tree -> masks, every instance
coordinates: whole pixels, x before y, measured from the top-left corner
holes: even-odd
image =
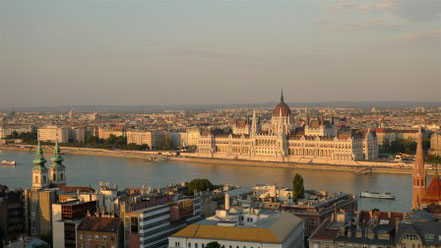
[[[293,182],[293,186],[294,200],[303,199],[304,197],[304,188],[303,179],[301,175],[296,173],[296,176],[295,174],[292,184]]]
[[[204,247],[209,248],[222,248],[222,247],[218,242],[215,241],[207,243],[208,244]]]
[[[194,179],[189,183],[188,190],[188,194],[190,195],[194,195],[195,192],[199,192],[208,190],[212,190],[214,188],[212,183],[207,179]]]
[[[437,164],[441,164],[441,156],[435,155],[431,155],[427,156],[425,160],[428,163],[435,164],[439,165]]]

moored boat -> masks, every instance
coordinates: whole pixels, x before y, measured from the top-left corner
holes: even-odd
[[[390,192],[376,192],[364,191],[360,193],[360,197],[365,198],[385,199],[391,199],[391,200],[395,199],[395,195],[394,197]]]
[[[3,160],[1,163],[1,165],[6,166],[16,166],[16,161],[10,160]]]

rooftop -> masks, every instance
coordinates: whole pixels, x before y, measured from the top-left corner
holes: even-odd
[[[289,213],[283,213],[266,210],[258,210],[256,215],[258,216],[257,220],[251,225],[244,225],[236,222],[235,215],[236,217],[242,213],[231,213],[224,216],[220,216],[216,215],[189,226],[171,236],[173,237],[179,237],[203,239],[209,239],[226,240],[252,242],[273,243],[273,244],[284,243],[289,236],[303,221],[303,220]]]
[[[83,220],[78,227],[78,230],[96,231],[99,232],[109,232],[116,233],[122,222],[120,218],[100,217],[96,217],[88,216],[83,219]]]

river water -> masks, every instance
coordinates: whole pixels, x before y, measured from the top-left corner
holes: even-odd
[[[412,192],[411,175],[389,174],[379,174],[361,175],[351,172],[321,171],[317,170],[258,167],[242,165],[217,164],[173,161],[157,162],[150,162],[143,159],[120,158],[108,157],[75,155],[65,154],[64,159],[66,170],[67,184],[97,187],[100,181],[107,181],[113,184],[118,184],[120,190],[129,187],[140,187],[144,184],[153,187],[161,187],[173,183],[178,183],[182,181],[189,181],[195,178],[206,178],[215,184],[221,184],[228,183],[249,186],[273,183],[289,187],[295,174],[299,173],[303,176],[306,189],[325,190],[333,192],[343,192],[358,194],[363,190],[378,191],[388,191],[396,196],[396,200],[359,199],[359,208],[366,210],[377,208],[382,210],[403,211],[409,211],[411,207]],[[10,189],[19,188],[29,188],[31,184],[31,170],[33,166],[34,153],[22,151],[0,151],[0,160],[16,160],[18,165],[14,168],[6,167],[0,167],[0,184],[7,185]],[[45,154],[46,159],[50,161],[51,154]],[[47,167],[51,164],[47,162]]]

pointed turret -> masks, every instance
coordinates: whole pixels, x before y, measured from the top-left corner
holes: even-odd
[[[258,130],[257,131],[258,127],[258,122],[256,117],[256,113],[255,108],[253,111],[252,122],[251,135],[254,136],[257,134]]]
[[[62,163],[64,159],[63,159],[57,140],[54,149],[54,154],[51,160],[52,160],[53,163],[51,165],[49,169],[50,178],[50,182],[55,185],[65,184],[65,168],[63,164]]]
[[[61,154],[60,148],[59,147],[58,142],[57,140],[54,149],[54,155],[51,160],[52,160],[53,163],[52,164],[50,167],[65,167],[62,164],[62,163],[64,160]]]
[[[412,209],[420,209],[421,207],[422,200],[426,193],[426,173],[424,165],[423,149],[422,144],[422,132],[420,126],[417,139],[417,145],[415,162],[413,172],[413,192]]]
[[[35,164],[34,169],[40,169],[46,166],[44,166],[47,161],[44,157],[43,152],[42,150],[40,141],[38,141],[37,149],[36,154],[36,156],[34,160],[33,159],[34,166]]]

